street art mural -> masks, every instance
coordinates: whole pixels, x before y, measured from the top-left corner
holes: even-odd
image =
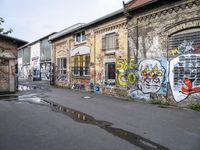
[[[170,61],[170,72],[169,76],[170,84],[175,101],[178,102],[185,100],[189,95],[197,93],[200,93],[200,54],[184,54],[175,58]]]
[[[199,40],[197,38],[195,41],[189,40],[184,40],[175,48],[169,51],[170,60],[170,64],[169,69],[170,69],[169,74],[169,80],[172,93],[173,96],[175,101],[178,102],[184,101],[188,99],[190,95],[200,97],[200,46],[197,41]]]
[[[150,94],[145,94],[140,90],[136,90],[132,89],[134,90],[129,90],[129,93],[128,93],[131,98],[141,100],[150,100]]]
[[[136,83],[137,79],[136,75],[134,71],[135,65],[134,59],[131,59],[130,62],[129,66],[126,60],[124,60],[121,59],[117,61],[116,64],[117,80],[118,85],[120,86],[127,87],[129,85],[134,85]]]
[[[41,69],[40,67],[41,71],[41,79],[44,80],[50,80],[50,72],[51,66],[50,68],[50,63],[45,63],[41,64]]]
[[[159,91],[162,87],[162,85],[165,79],[165,75],[166,71],[165,69],[160,62],[160,61],[153,59],[148,59],[144,60],[139,63],[138,72],[138,87],[142,92],[146,94],[149,93],[155,93],[159,92]]]
[[[76,83],[72,85],[72,89],[79,90],[85,90],[85,85],[83,84]]]
[[[118,85],[126,87],[128,83],[127,80],[127,65],[128,67],[127,62],[126,60],[118,60],[116,63],[116,67],[117,77],[117,81]]]

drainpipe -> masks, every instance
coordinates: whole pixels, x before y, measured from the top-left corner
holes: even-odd
[[[94,73],[94,86],[96,83],[96,78],[95,80],[96,74],[96,37],[94,32],[94,71],[93,69]]]

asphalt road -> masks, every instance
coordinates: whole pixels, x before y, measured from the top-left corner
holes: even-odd
[[[200,150],[200,112],[189,110],[174,108],[161,108],[155,105],[132,102],[125,101],[117,98],[80,91],[76,91],[62,88],[50,87],[46,82],[27,82],[25,81],[20,83],[25,86],[20,87],[21,91],[17,95],[0,97],[0,150],[46,150],[61,150],[65,149],[80,150],[112,149],[119,150],[137,149],[152,150],[160,149],[185,150]],[[86,95],[86,99],[82,98]]]
[[[139,149],[134,145],[111,134],[102,129],[97,126],[80,123],[77,122],[63,114],[52,110],[49,106],[49,104],[41,103],[37,100],[35,102],[31,100],[31,101],[20,100],[6,101],[0,100],[0,150],[124,150],[124,149],[128,150]]]

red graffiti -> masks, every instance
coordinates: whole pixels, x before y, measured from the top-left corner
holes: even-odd
[[[200,52],[200,45],[195,45],[195,48],[196,52]]]
[[[181,86],[181,92],[185,94],[191,94],[195,93],[200,92],[200,86],[196,87],[193,87],[193,86],[192,82],[194,82],[187,78],[184,78],[184,85]]]

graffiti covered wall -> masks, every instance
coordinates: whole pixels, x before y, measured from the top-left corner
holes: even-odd
[[[163,6],[162,9],[158,7],[156,8],[151,8],[151,13],[134,13],[134,15],[128,22],[127,26],[129,34],[128,36],[129,48],[129,59],[134,59],[136,64],[134,68],[135,74],[137,79],[135,85],[128,85],[129,95],[132,99],[139,99],[152,100],[156,97],[160,97],[160,100],[166,100],[175,103],[193,101],[197,101],[200,97],[200,78],[199,80],[200,72],[200,52],[200,35],[200,19],[199,21],[200,14],[198,13],[199,3],[193,0],[188,1],[170,2],[166,1],[166,3],[156,2]],[[176,5],[164,5],[170,3],[176,3]]]

